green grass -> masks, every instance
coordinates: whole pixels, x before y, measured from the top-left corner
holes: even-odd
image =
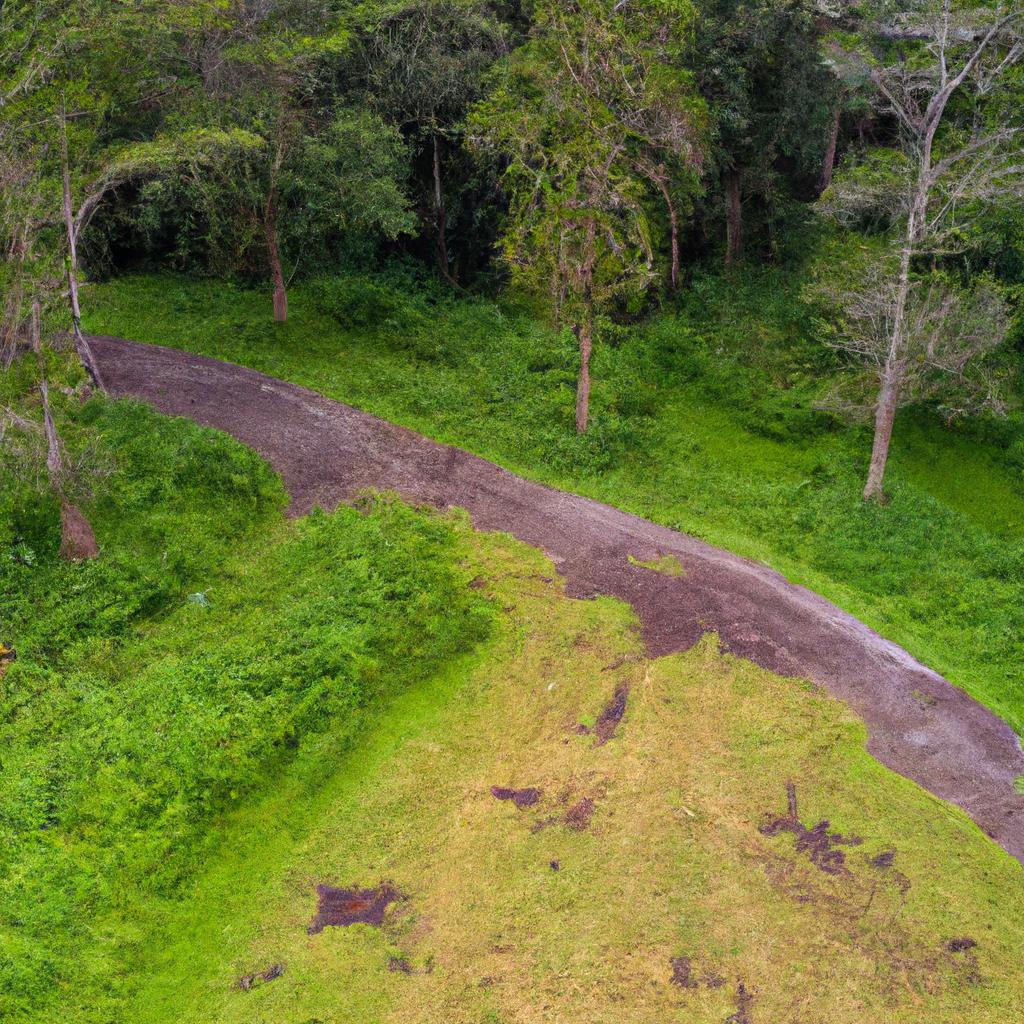
[[[640,657],[632,613],[618,601],[569,601],[546,558],[501,535],[473,535],[462,525],[462,554],[503,613],[487,646],[395,700],[339,768],[330,734],[317,739],[270,793],[223,818],[217,855],[185,900],[151,902],[144,921],[158,942],[140,942],[125,969],[123,1018],[141,1024],[307,1024],[311,1021],[468,1024],[576,1020],[605,1024],[658,1021],[719,1024],[736,1010],[739,982],[755,994],[754,1021],[787,1020],[796,1006],[805,1018],[839,1024],[999,1024],[1015,1017],[1023,999],[1017,958],[1022,934],[1020,868],[963,815],[880,766],[866,753],[864,728],[840,705],[797,680],[783,680],[740,660],[720,656],[711,637],[688,654],[650,661]],[[381,929],[359,926],[307,935],[319,883],[371,888],[386,878],[405,895]],[[828,876],[797,851],[791,835],[766,836],[758,827],[786,810],[786,782],[794,781],[804,824],[829,818],[833,828],[864,840],[846,849],[845,873]],[[631,685],[627,713],[614,738],[601,748],[572,725],[595,715],[621,682]],[[492,785],[538,786],[541,803],[522,811],[491,798]],[[674,956],[690,957],[695,978],[719,975],[722,986],[679,989],[669,983]],[[568,808],[585,795],[596,802],[590,828],[575,831],[561,823]],[[281,964],[282,976],[244,992],[237,979]],[[951,938],[976,940],[974,959],[947,949]],[[305,784],[309,761],[324,767],[318,789]],[[870,863],[886,851],[895,857],[889,869]],[[392,958],[409,964],[411,975],[388,969]]]
[[[491,613],[458,564],[452,528],[398,503],[383,501],[285,522],[281,483],[255,454],[223,435],[159,416],[140,404],[93,400],[80,408],[64,402],[60,425],[70,447],[87,434],[117,465],[86,506],[104,554],[95,561],[71,566],[56,559],[59,525],[57,512],[5,476],[0,521],[0,630],[19,655],[3,676],[0,704],[0,1014],[4,1021],[68,1019],[76,1007],[89,1007],[89,1020],[115,1020],[124,982],[123,961],[144,937],[140,925],[153,901],[176,898],[216,853],[223,817],[259,794],[321,734],[328,734],[338,760],[380,701],[439,671],[486,636]]]
[[[616,1024],[657,1020],[718,1024],[737,1009],[739,983],[755,994],[755,1020],[782,1020],[793,1011],[834,1024],[1002,1024],[1020,1009],[1021,868],[959,812],[885,769],[866,753],[864,725],[816,688],[719,654],[712,637],[685,655],[645,660],[631,609],[611,599],[571,601],[547,558],[502,534],[475,534],[463,514],[431,515],[385,498],[288,522],[280,482],[254,454],[227,437],[133,403],[58,399],[59,424],[72,454],[88,445],[115,469],[85,504],[104,552],[97,561],[69,566],[56,558],[56,511],[0,467],[0,628],[18,652],[0,687],[0,1016],[4,1021],[157,1024],[346,1024],[525,1024],[554,1019]],[[362,926],[307,935],[319,882],[368,887],[388,878],[407,896],[379,930]],[[828,818],[837,831],[862,837],[837,876],[820,871],[786,834],[764,835],[759,826],[785,809],[786,782],[795,782],[804,825]],[[593,721],[618,685],[629,684],[628,709],[614,739],[600,747],[574,724]],[[491,785],[540,786],[543,800],[525,812],[492,799]],[[722,986],[673,987],[671,958],[689,956],[697,977],[721,976]],[[584,796],[596,801],[589,829],[566,828],[565,811]],[[285,973],[244,992],[237,979],[277,964]],[[36,412],[14,375],[6,399]],[[976,941],[969,955],[949,951],[952,938]],[[413,974],[387,969],[397,956]],[[871,863],[891,851],[890,868]]]
[[[831,599],[986,703],[1021,732],[1024,728],[1024,450],[1017,425],[984,428],[992,439],[947,429],[921,411],[900,414],[887,482],[893,501],[884,509],[859,499],[870,439],[865,429],[846,428],[813,409],[813,399],[837,368],[833,355],[815,342],[811,312],[800,304],[793,279],[771,273],[726,281],[700,280],[688,291],[679,311],[630,330],[620,328],[596,351],[593,427],[583,439],[572,430],[575,371],[573,338],[553,335],[522,306],[453,299],[393,271],[390,277],[325,280],[294,289],[289,323],[272,323],[267,295],[221,283],[166,276],[125,278],[87,289],[86,318],[90,329],[221,357],[297,382],[501,463],[529,476],[603,500],[767,563]]]

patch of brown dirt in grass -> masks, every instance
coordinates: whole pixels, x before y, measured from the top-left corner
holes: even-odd
[[[271,966],[261,972],[256,972],[242,976],[238,981],[238,987],[244,991],[248,991],[260,984],[275,980],[283,975],[284,971],[284,965],[279,963]]]
[[[598,718],[593,731],[596,737],[595,746],[601,746],[612,738],[625,713],[629,691],[629,685],[623,682],[616,689],[610,701],[606,705]]]
[[[394,973],[401,973],[407,975],[413,975],[414,969],[410,962],[404,958],[391,956],[388,961],[387,966],[388,971]]]
[[[809,829],[799,820],[795,785],[787,782],[788,814],[767,821],[759,829],[762,835],[771,837],[787,831],[796,837],[796,850],[800,853],[807,853],[811,861],[822,871],[829,874],[842,874],[848,872],[845,863],[845,853],[839,846],[857,846],[864,840],[856,836],[845,836],[839,833],[829,831],[830,823],[825,818]]]
[[[727,1018],[724,1024],[754,1024],[753,1012],[754,998],[753,993],[748,990],[742,980],[739,980],[737,990],[737,1010]]]
[[[519,789],[505,787],[491,786],[491,794],[495,798],[502,801],[511,801],[517,808],[522,809],[533,806],[538,803],[542,795],[542,790],[534,787]]]
[[[672,958],[670,962],[672,969],[671,984],[677,987],[687,989],[694,989],[698,987],[698,982],[693,976],[691,958],[687,956],[678,956]]]
[[[891,850],[887,850],[880,853],[871,859],[869,862],[871,866],[877,869],[888,869],[893,865],[895,858],[895,851]]]
[[[401,898],[401,894],[389,883],[383,883],[374,889],[338,888],[321,884],[317,886],[319,901],[317,914],[307,929],[309,934],[316,934],[329,926],[347,926],[361,922],[377,927],[382,926],[387,906]]]
[[[590,797],[583,797],[569,808],[564,817],[564,822],[567,827],[579,831],[584,831],[589,827],[595,807],[595,800]]]

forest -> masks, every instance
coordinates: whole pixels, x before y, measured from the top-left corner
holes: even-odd
[[[0,1021],[533,1024],[545,1021],[731,1024],[1001,1023],[1024,1018],[1024,885],[1024,7],[1015,0],[41,0],[0,0]]]

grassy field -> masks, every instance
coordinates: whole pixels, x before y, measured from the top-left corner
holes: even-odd
[[[525,309],[485,301],[453,300],[394,271],[388,276],[311,282],[293,291],[289,323],[273,324],[265,294],[219,283],[165,276],[125,278],[88,289],[86,308],[89,329],[214,355],[289,379],[487,457],[534,478],[590,495],[767,563],[853,613],[973,694],[1022,732],[1024,721],[1024,447],[1018,423],[981,425],[969,436],[910,410],[899,419],[888,481],[893,503],[885,508],[864,505],[858,498],[871,440],[864,429],[846,427],[812,408],[814,399],[837,369],[833,356],[815,341],[812,313],[801,304],[789,278],[768,273],[730,281],[698,280],[678,309],[634,330],[617,329],[595,355],[594,421],[582,440],[572,431],[575,367],[573,338],[553,336]]]
[[[864,751],[864,730],[840,705],[802,684],[720,655],[712,638],[688,654],[650,661],[640,657],[632,615],[618,602],[568,600],[546,559],[506,537],[474,535],[455,521],[462,554],[480,589],[503,609],[495,636],[476,654],[398,698],[352,756],[339,764],[329,735],[314,740],[269,794],[220,822],[225,840],[186,900],[149,907],[153,942],[138,943],[123,1013],[131,1021],[305,1024],[309,1021],[480,1024],[581,1020],[602,1024],[658,1021],[717,1024],[746,1008],[737,1021],[1005,1023],[1024,1009],[1017,957],[1024,931],[1019,867],[956,811],[879,766]],[[366,889],[388,882],[401,894],[379,928],[364,924],[308,932],[321,884]],[[832,829],[863,840],[847,847],[841,872],[827,873],[787,833],[765,834],[766,823],[786,813],[788,782],[793,782],[803,825],[829,819]],[[625,716],[608,743],[582,733],[622,685],[630,687]],[[540,789],[538,802],[522,809],[493,797],[491,786]],[[324,782],[313,792],[305,782],[308,763],[324,765]]]
[[[804,1021],[1004,1024],[1024,1009],[1018,964],[1024,917],[1020,867],[962,815],[868,757],[862,724],[815,688],[719,654],[712,636],[684,656],[644,659],[632,611],[613,600],[572,601],[545,557],[505,536],[476,534],[458,512],[440,518],[385,499],[285,522],[280,483],[260,460],[229,438],[126,402],[60,400],[60,424],[72,451],[89,440],[116,467],[86,504],[104,551],[97,562],[67,566],[54,557],[56,518],[6,476],[0,518],[0,622],[20,655],[3,677],[0,742],[0,1017],[13,1022],[309,1024],[314,1021],[528,1024],[544,1021]],[[320,884],[369,889],[387,882],[400,894],[378,927],[362,924],[310,933]],[[624,715],[607,743],[596,742],[603,710],[628,688]],[[492,795],[492,787],[537,788],[537,801],[521,809]],[[786,818],[791,782],[799,816]]]

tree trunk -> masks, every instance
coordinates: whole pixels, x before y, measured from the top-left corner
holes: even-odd
[[[73,504],[61,498],[61,515],[62,531],[60,555],[67,560],[77,561],[98,557],[100,550],[91,526],[82,512]]]
[[[726,225],[727,231],[725,265],[730,268],[742,259],[743,251],[743,239],[742,208],[740,182],[740,174],[736,169],[724,173],[723,180],[726,196]]]
[[[52,486],[60,498],[61,518],[61,535],[60,554],[63,559],[75,561],[97,557],[100,552],[92,527],[80,509],[68,500],[63,493],[63,458],[60,441],[52,415],[49,399],[48,382],[44,377],[39,386],[43,406],[45,435],[47,444],[47,457],[46,462],[48,477]]]
[[[271,187],[266,204],[264,223],[269,263],[273,285],[273,317],[276,322],[283,322],[287,320],[288,306],[287,292],[282,268],[278,241],[276,195],[275,190]]]
[[[581,286],[582,310],[582,318],[576,329],[579,344],[580,358],[576,405],[576,429],[579,434],[585,433],[588,425],[591,382],[590,375],[590,359],[592,351],[594,319],[593,275],[597,258],[596,243],[597,224],[592,216],[587,219],[585,237],[584,258],[580,267],[579,278]]]
[[[831,128],[823,160],[819,183],[819,192],[824,192],[830,185],[833,173],[841,123],[842,109],[841,102],[838,100],[834,113]]]
[[[670,284],[673,291],[677,288],[680,268],[679,231],[678,216],[667,182],[663,177],[658,177],[658,186],[663,196],[669,217],[670,231],[670,249],[671,255]]]
[[[61,113],[61,149],[63,177],[63,211],[68,245],[67,268],[68,289],[73,321],[73,338],[76,351],[82,364],[94,387],[105,390],[99,371],[92,354],[89,344],[82,331],[77,278],[77,234],[73,217],[65,112],[62,104]]]
[[[863,496],[865,501],[884,501],[883,484],[895,416],[898,408],[901,380],[894,368],[886,366],[875,415],[874,438],[870,465]]]
[[[433,192],[435,235],[435,258],[438,269],[445,280],[458,287],[458,283],[452,274],[446,238],[447,226],[447,214],[443,194],[441,172],[439,137],[436,131],[433,135]]]
[[[588,309],[576,331],[579,343],[580,359],[576,404],[576,429],[579,434],[585,433],[587,429],[589,416],[590,380],[590,360],[592,349],[592,315]]]

